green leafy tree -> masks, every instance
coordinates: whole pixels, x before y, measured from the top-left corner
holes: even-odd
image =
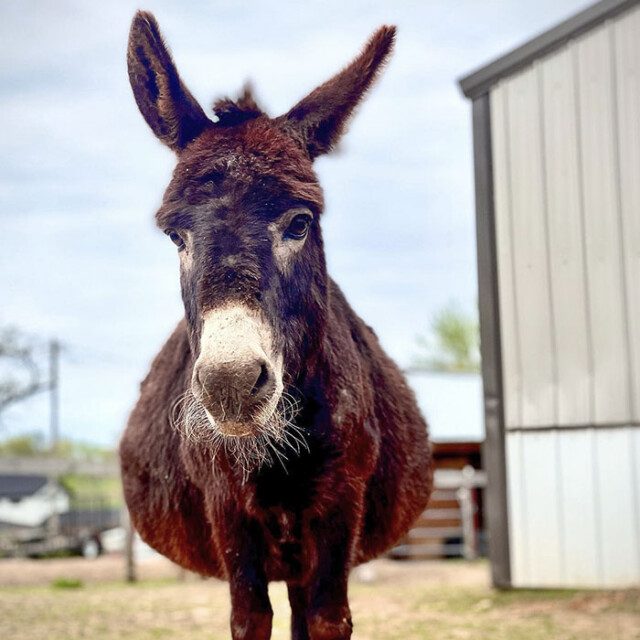
[[[101,462],[110,462],[116,458],[116,453],[113,448],[67,439],[60,439],[53,450],[46,444],[41,434],[34,432],[8,437],[0,441],[0,456],[19,456],[23,457],[36,456],[47,456],[52,455],[58,458],[70,460],[81,460]]]
[[[8,438],[0,442],[0,456],[13,457],[11,456],[30,457],[40,455],[44,452],[44,447],[42,438],[39,434],[31,433]]]
[[[480,371],[479,338],[479,326],[476,318],[463,312],[455,303],[451,303],[435,315],[431,324],[432,338],[428,339],[422,336],[417,337],[416,342],[419,352],[413,358],[411,369],[457,373],[476,372]]]

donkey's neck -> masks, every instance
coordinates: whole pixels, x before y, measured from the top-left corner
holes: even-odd
[[[334,414],[348,398],[350,404],[349,413],[358,413],[364,418],[370,404],[370,397],[362,391],[369,388],[372,367],[370,342],[374,334],[362,321],[351,307],[338,286],[333,280],[329,279],[328,286],[328,300],[326,321],[317,351],[308,357],[302,368],[299,388],[304,397],[303,401],[315,402],[326,406]]]

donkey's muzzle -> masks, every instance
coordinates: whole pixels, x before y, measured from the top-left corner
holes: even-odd
[[[194,371],[195,392],[205,408],[221,428],[226,423],[246,423],[255,421],[266,403],[275,391],[275,380],[270,365],[263,359],[257,358],[253,360],[218,365],[209,363],[199,364]]]
[[[256,435],[266,424],[272,416],[282,391],[282,358],[274,357],[271,326],[257,312],[242,305],[229,305],[207,312],[204,316],[200,344],[200,353],[194,365],[192,380],[192,392],[203,406],[212,425],[220,432],[227,435]]]

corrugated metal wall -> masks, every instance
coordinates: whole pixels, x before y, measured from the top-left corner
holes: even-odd
[[[495,86],[490,94],[506,439],[512,580],[515,586],[573,585],[620,585],[640,582],[640,268],[640,9],[635,9],[595,29]]]

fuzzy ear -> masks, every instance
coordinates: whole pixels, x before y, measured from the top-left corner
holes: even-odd
[[[174,151],[179,152],[209,125],[210,121],[198,103],[181,81],[168,49],[164,43],[157,22],[151,13],[139,11],[135,15],[130,30],[127,57],[129,78],[136,102],[142,115],[157,137]]]
[[[300,139],[312,159],[331,150],[344,132],[347,123],[351,114],[373,82],[393,47],[396,30],[395,26],[382,26],[372,36],[360,54],[343,70],[328,81],[317,88],[278,120],[291,134]]]

